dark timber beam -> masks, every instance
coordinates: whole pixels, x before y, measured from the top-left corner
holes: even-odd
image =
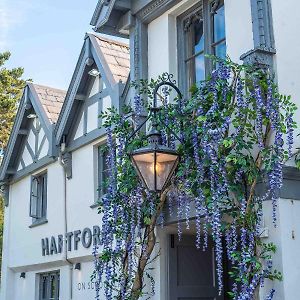
[[[14,175],[16,172],[16,170],[12,168],[8,168],[6,172],[6,174],[10,175]]]
[[[82,94],[76,94],[75,99],[76,100],[80,101],[84,101],[86,99],[86,95]]]
[[[18,132],[19,135],[27,135],[28,134],[28,130],[26,129],[20,129]]]

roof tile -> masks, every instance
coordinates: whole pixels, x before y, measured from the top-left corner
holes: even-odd
[[[45,111],[45,112],[51,123],[56,123],[64,101],[65,100],[66,92],[62,90],[57,89],[46,86],[39,85],[35,84],[33,84],[33,86]]]
[[[121,82],[125,83],[128,78],[130,69],[129,70],[130,64],[130,56],[129,47],[127,44],[113,40],[101,37],[97,35],[93,35],[95,36],[100,48],[107,63],[111,71],[116,82],[122,81]]]

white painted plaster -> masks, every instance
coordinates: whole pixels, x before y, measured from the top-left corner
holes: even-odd
[[[102,112],[106,112],[108,108],[111,108],[112,106],[112,101],[110,96],[107,96],[103,98],[102,101]]]
[[[251,10],[250,1],[230,0],[225,0],[225,23],[226,39],[227,53],[232,60],[236,62],[240,62],[239,58],[241,55],[250,50],[253,49],[253,40],[252,27]]]
[[[169,72],[168,55],[169,48],[168,45],[168,31],[169,25],[168,18],[168,14],[163,14],[163,15],[151,22],[148,26],[148,74],[149,78],[156,78],[164,72]]]
[[[297,104],[298,108],[300,107],[300,94],[299,90],[300,82],[299,72],[300,62],[299,58],[300,48],[300,41],[298,38],[299,22],[299,18],[296,12],[299,12],[300,6],[300,1],[286,0],[284,1],[272,1],[272,7],[273,23],[275,43],[276,53],[275,57],[276,61],[276,72],[279,88],[281,93],[292,96],[293,101]],[[300,109],[296,113],[296,118],[299,126],[300,114]],[[295,148],[299,146],[299,139],[295,139]],[[299,128],[296,132],[299,133]]]
[[[28,228],[32,223],[31,217],[29,217],[30,195],[30,188],[31,184],[30,179],[30,175],[12,185],[10,196],[10,206],[11,212],[14,217],[10,222],[10,236],[13,237],[9,246],[10,259],[9,260],[9,266],[15,268],[31,265],[44,263],[50,261],[54,261],[61,258],[61,255],[45,257],[42,256],[41,247],[41,239],[53,235],[57,235],[63,232],[63,217],[62,213],[63,209],[63,174],[62,167],[57,162],[50,165],[47,169],[48,186],[47,187],[47,196],[48,200],[47,207],[47,215],[48,223],[34,228]],[[14,222],[14,220],[18,220],[18,222]],[[21,250],[22,255],[19,254]]]
[[[41,128],[38,135],[38,147],[39,149],[43,138],[45,135],[45,130],[44,132],[43,128]]]
[[[273,287],[276,291],[274,300],[284,300],[297,299],[298,291],[298,283],[300,276],[300,262],[299,258],[300,240],[300,222],[299,218],[300,210],[300,201],[288,199],[280,199],[278,202],[276,229],[273,225],[271,216],[272,214],[272,206],[270,201],[264,202],[265,225],[269,231],[269,236],[266,241],[275,243],[277,247],[277,251],[274,257],[274,267],[283,274],[283,282],[276,282],[266,281],[265,289],[262,290],[261,294],[264,295]]]
[[[33,163],[32,157],[31,156],[27,148],[27,146],[25,146],[24,149],[22,156],[22,158],[24,162],[25,166],[27,166],[31,164],[32,163]]]
[[[94,77],[93,80],[91,82],[90,90],[88,96],[89,97],[91,97],[96,94],[100,91],[100,78],[98,75],[95,79]]]
[[[74,138],[74,140],[75,140],[83,135],[83,129],[84,117],[82,113],[80,121],[77,128]]]
[[[87,112],[87,132],[89,132],[97,128],[98,128],[98,102],[96,102],[88,107]]]
[[[47,156],[49,149],[49,142],[47,138],[46,139],[42,147],[39,157],[39,159],[44,157]]]
[[[21,161],[18,166],[17,171],[19,171],[23,168],[22,167]]]
[[[36,139],[34,134],[32,130],[31,129],[28,135],[28,138],[27,139],[28,143],[33,150],[35,149],[35,145]]]

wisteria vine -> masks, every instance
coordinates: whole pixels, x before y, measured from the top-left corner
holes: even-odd
[[[210,240],[214,243],[218,289],[219,294],[226,292],[232,299],[241,300],[254,299],[265,280],[281,280],[281,273],[274,269],[272,263],[272,255],[276,250],[274,243],[264,243],[261,237],[262,232],[263,204],[267,199],[271,201],[273,222],[276,227],[277,200],[282,183],[284,162],[292,157],[294,128],[296,124],[293,118],[296,108],[289,97],[280,94],[270,72],[249,66],[239,65],[228,60],[217,62],[217,66],[209,79],[194,86],[191,90],[191,96],[181,100],[168,101],[172,93],[165,88],[160,95],[163,104],[158,115],[165,145],[176,147],[181,156],[181,161],[169,187],[160,195],[148,192],[142,185],[135,172],[128,154],[133,150],[146,145],[146,130],[142,130],[128,142],[132,132],[145,116],[143,114],[151,106],[152,92],[155,85],[162,80],[171,79],[170,75],[164,74],[156,81],[141,81],[132,85],[138,90],[132,104],[124,107],[121,112],[112,107],[101,115],[103,125],[107,131],[107,164],[109,172],[106,187],[107,193],[99,201],[99,211],[102,219],[101,244],[94,248],[95,264],[94,279],[97,283],[97,299],[136,299],[153,296],[155,292],[155,282],[151,272],[151,264],[159,254],[159,247],[156,238],[156,224],[164,222],[164,211],[185,222],[178,222],[178,237],[181,238],[183,228],[195,230],[195,246],[201,251],[206,251]],[[223,263],[225,255],[230,265],[229,271],[231,286],[230,290],[224,290],[223,282],[224,270]],[[268,300],[272,299],[275,292],[272,288],[266,296]],[[264,185],[265,193],[259,193],[257,187]],[[178,144],[172,132],[181,137]],[[193,203],[195,210],[193,217],[190,208]]]

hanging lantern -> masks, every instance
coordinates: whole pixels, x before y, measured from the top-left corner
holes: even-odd
[[[131,153],[131,159],[136,170],[140,178],[149,191],[160,192],[164,190],[168,185],[173,174],[177,166],[179,161],[179,157],[178,153],[174,150],[167,147],[162,144],[161,134],[155,129],[148,135],[149,146],[141,148],[136,150]]]
[[[157,94],[160,87],[164,86],[168,86],[172,88],[176,91],[180,101],[182,98],[182,94],[172,79],[172,75],[168,75],[166,79],[156,85],[153,92],[153,105],[150,109],[150,113],[144,122],[142,122],[133,134],[129,138],[129,140],[143,127],[150,118],[150,116],[153,116],[152,121],[152,131],[147,135],[148,146],[135,150],[130,154],[132,162],[139,176],[146,188],[150,191],[161,193],[166,188],[170,182],[171,178],[174,173],[179,162],[179,154],[174,150],[162,144],[161,132],[157,130],[158,125],[157,122],[157,113],[160,109],[157,105]],[[180,141],[177,135],[161,120],[162,124]]]

